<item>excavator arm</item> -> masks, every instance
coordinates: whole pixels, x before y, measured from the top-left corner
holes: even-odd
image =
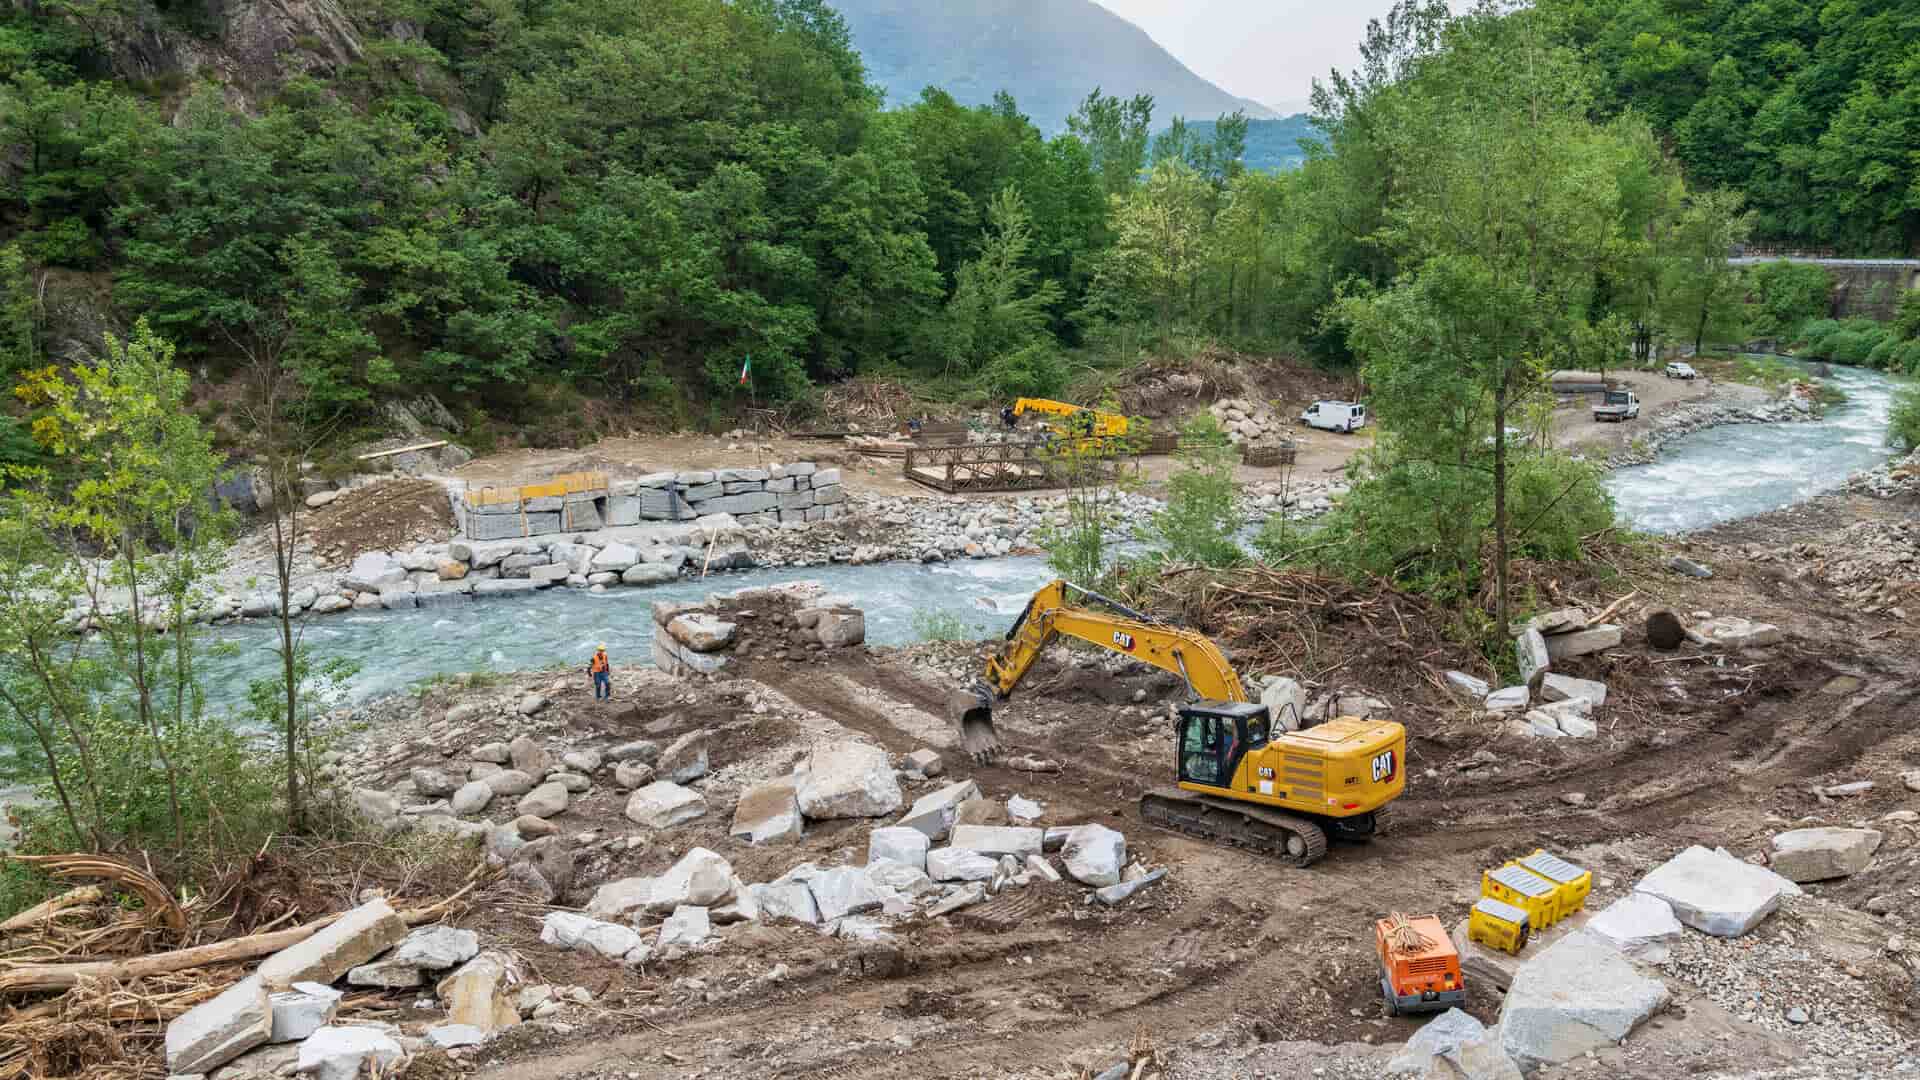
[[[991,719],[992,699],[1009,697],[1038,658],[1059,636],[1074,638],[1126,655],[1181,676],[1196,697],[1241,703],[1248,700],[1240,679],[1218,647],[1203,634],[1156,622],[1118,603],[1058,579],[1037,591],[1008,633],[1004,644],[987,660],[983,682],[955,695],[951,707],[959,722],[964,746],[978,761],[990,758],[1000,745]],[[1082,598],[1104,606],[1111,612],[1069,603]]]

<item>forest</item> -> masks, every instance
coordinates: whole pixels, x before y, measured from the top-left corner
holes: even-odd
[[[241,100],[221,81],[174,72],[128,78],[122,45],[141,33],[204,41],[220,31],[205,9],[137,0],[15,5],[0,26],[0,131],[11,162],[0,190],[0,361],[11,374],[73,359],[143,317],[201,382],[216,386],[262,354],[282,359],[314,407],[351,415],[406,387],[431,386],[469,413],[533,422],[595,400],[672,427],[719,424],[745,403],[804,402],[816,387],[857,373],[898,376],[950,394],[1056,393],[1077,370],[1213,340],[1352,367],[1357,323],[1341,314],[1464,238],[1422,235],[1407,204],[1461,161],[1449,111],[1495,92],[1450,81],[1464,42],[1521,25],[1554,68],[1557,124],[1540,158],[1502,161],[1510,179],[1532,178],[1549,160],[1613,215],[1553,257],[1585,269],[1555,295],[1562,351],[1647,358],[1657,341],[1728,339],[1747,328],[1746,281],[1724,266],[1724,245],[1754,238],[1824,245],[1858,254],[1907,250],[1920,234],[1920,4],[1783,0],[1741,5],[1563,0],[1451,19],[1439,3],[1404,3],[1369,32],[1362,69],[1322,79],[1299,169],[1248,169],[1248,120],[1158,116],[1153,100],[1091,88],[1063,133],[1048,139],[1009,96],[971,108],[932,88],[908,106],[885,110],[839,15],[822,0],[351,0],[357,58],[336,64],[288,57],[281,79]],[[1763,332],[1788,334],[1821,308],[1762,295]]]

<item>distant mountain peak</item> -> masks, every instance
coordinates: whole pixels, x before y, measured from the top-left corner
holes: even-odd
[[[845,18],[874,82],[886,89],[889,107],[912,103],[926,86],[940,86],[964,104],[986,104],[1001,90],[1008,91],[1037,126],[1050,133],[1064,130],[1066,119],[1093,88],[1123,98],[1146,92],[1154,96],[1156,127],[1176,116],[1209,120],[1238,109],[1259,120],[1279,115],[1263,104],[1235,96],[1193,72],[1136,25],[1091,0],[829,0]]]

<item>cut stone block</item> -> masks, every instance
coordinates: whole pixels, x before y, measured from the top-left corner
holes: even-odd
[[[1484,681],[1460,671],[1449,671],[1444,674],[1449,690],[1459,696],[1476,703],[1483,702],[1492,691],[1490,685]]]
[[[1528,629],[1515,638],[1515,647],[1522,681],[1532,691],[1537,691],[1552,663],[1545,637],[1538,630]]]
[[[1027,854],[1040,854],[1043,848],[1043,829],[1028,827],[974,825],[956,825],[948,842],[951,847],[997,857],[1010,854],[1023,861]]]
[[[869,836],[868,863],[887,860],[924,870],[926,866],[926,856],[930,846],[930,839],[922,832],[909,826],[895,826],[875,829]]]
[[[797,800],[804,815],[817,820],[884,816],[898,811],[905,800],[885,751],[871,744],[845,741],[817,747],[810,756],[807,770],[797,787]]]
[[[1412,1036],[1387,1065],[1387,1075],[1470,1080],[1521,1080],[1521,1071],[1498,1045],[1498,1030],[1490,1031],[1475,1018],[1453,1007],[1428,1022]]]
[[[334,983],[353,968],[398,945],[407,935],[407,927],[385,899],[375,899],[350,911],[312,936],[271,956],[260,965],[257,974],[268,990],[289,990],[295,982]]]
[[[270,1043],[279,1044],[304,1040],[317,1030],[331,1023],[336,1015],[343,993],[321,984],[301,982],[289,990],[269,995],[272,1017]]]
[[[927,860],[928,875],[935,881],[986,881],[992,879],[998,868],[998,862],[996,858],[959,848],[945,847],[929,850]]]
[[[330,1026],[318,1030],[301,1045],[295,1071],[314,1080],[356,1080],[368,1064],[376,1066],[376,1074],[405,1058],[405,1051],[394,1038],[377,1028],[365,1027]]]
[[[263,981],[256,975],[242,980],[224,992],[196,1006],[170,1022],[166,1027],[165,1044],[168,1071],[175,1074],[207,1073],[247,1051],[268,1042],[272,1032],[272,1011],[269,993]]]
[[[1662,982],[1642,976],[1606,940],[1587,932],[1579,932],[1546,949],[1522,965],[1502,1005],[1500,1028],[1502,1049],[1524,1069],[1563,1062],[1619,1044],[1638,1025],[1666,1004],[1670,995]]]
[[[828,922],[849,915],[880,910],[884,896],[863,870],[849,867],[841,867],[822,873],[808,882],[823,921]]]
[[[1545,701],[1554,702],[1585,698],[1595,707],[1604,706],[1609,688],[1602,682],[1576,678],[1556,673],[1547,675],[1542,683],[1541,696]]]
[[[1126,841],[1121,833],[1100,824],[1087,824],[1078,827],[1070,834],[1064,846],[1063,855],[1068,874],[1084,885],[1103,887],[1120,883],[1126,862]]]
[[[711,935],[711,922],[707,908],[694,906],[683,906],[674,910],[661,926],[656,945],[659,950],[696,947],[706,941]]]
[[[1599,911],[1588,923],[1586,929],[1611,943],[1624,954],[1646,963],[1656,964],[1664,962],[1668,954],[1668,943],[1682,934],[1684,929],[1667,902],[1648,893],[1634,891]]]
[[[773,843],[799,839],[803,832],[803,819],[797,799],[797,779],[789,775],[752,788],[742,796],[737,805],[729,835],[746,838],[750,844]]]
[[[511,1000],[512,962],[507,956],[489,950],[480,954],[438,984],[436,992],[448,1011],[447,1022],[472,1025],[489,1034],[519,1024],[519,1015]]]
[[[1746,862],[1721,849],[1709,849],[1697,845],[1690,847],[1645,876],[1635,889],[1667,901],[1679,921],[1700,931],[1722,937],[1739,937],[1750,931],[1777,908],[1783,896],[1801,894],[1799,886],[1770,870]]]
[[[920,797],[898,824],[914,828],[924,833],[933,841],[943,840],[949,835],[956,821],[959,805],[982,796],[977,783],[970,779],[952,783]]]
[[[1486,709],[1492,712],[1514,712],[1526,710],[1530,703],[1529,687],[1523,686],[1501,688],[1486,697],[1484,704]]]
[[[760,908],[763,920],[788,919],[810,926],[820,925],[821,919],[817,904],[809,887],[805,882],[787,882],[748,886]]]
[[[1546,637],[1547,650],[1552,661],[1556,662],[1601,651],[1619,646],[1622,640],[1622,628],[1613,624],[1602,624],[1571,633],[1551,635]]]
[[[706,814],[708,807],[706,801],[700,793],[667,781],[657,781],[633,792],[625,808],[625,816],[637,824],[656,829],[667,829],[696,819]]]

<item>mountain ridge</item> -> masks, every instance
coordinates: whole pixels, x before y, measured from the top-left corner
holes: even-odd
[[[941,88],[965,105],[987,104],[1002,89],[1012,94],[1023,112],[1045,133],[1064,131],[1068,116],[1094,88],[1125,99],[1144,92],[1154,96],[1156,128],[1176,116],[1207,120],[1241,109],[1252,119],[1278,119],[1282,115],[1265,104],[1232,94],[1192,71],[1134,23],[1090,0],[957,0],[928,6],[913,0],[829,0],[849,25],[854,45],[868,65],[871,80],[885,89],[890,108],[913,102],[927,85]]]

